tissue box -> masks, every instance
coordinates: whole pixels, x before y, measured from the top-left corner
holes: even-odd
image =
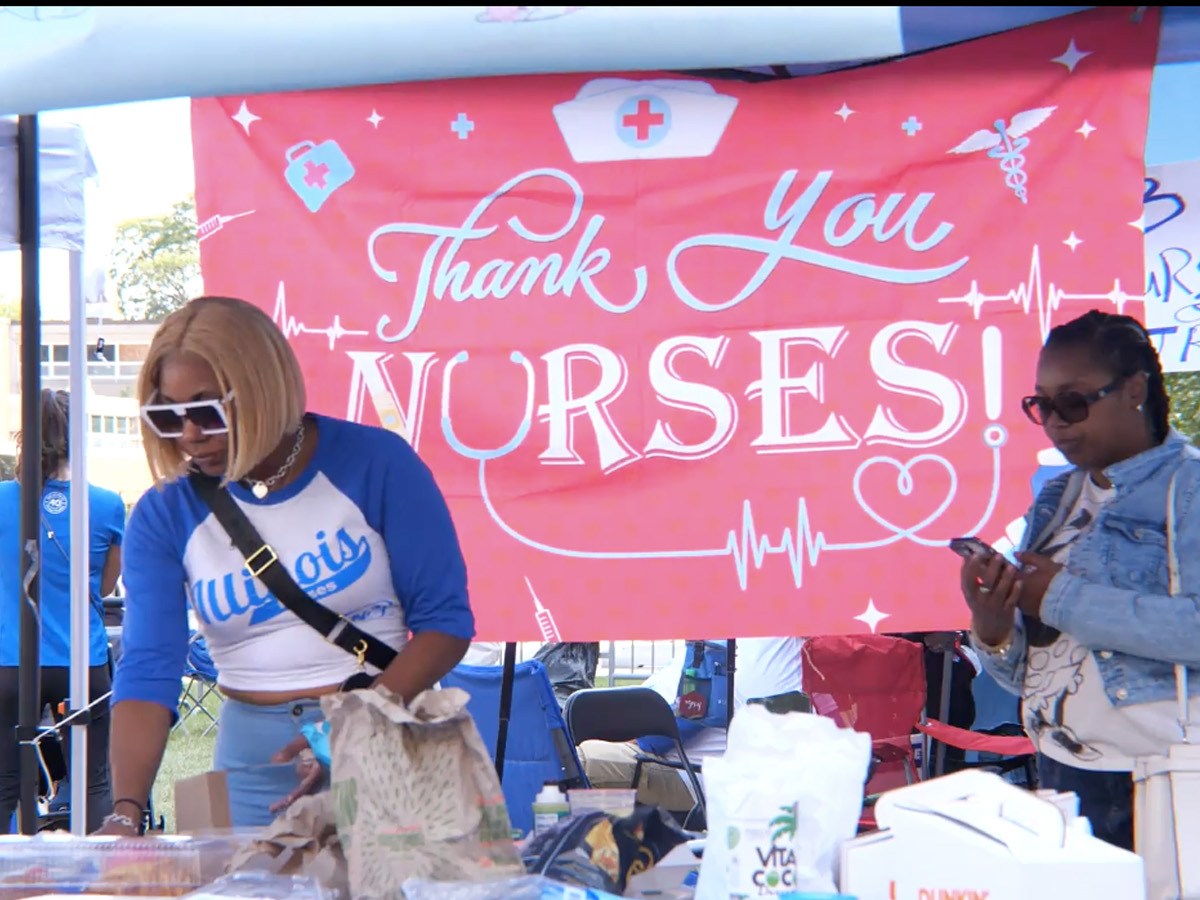
[[[965,771],[886,793],[876,804],[876,818],[881,830],[850,840],[842,847],[841,889],[846,895],[893,900],[938,900],[943,897],[988,900],[1145,900],[1143,866],[1140,857],[1094,838],[1086,820],[1066,816],[1060,806],[1014,786],[989,773]]]

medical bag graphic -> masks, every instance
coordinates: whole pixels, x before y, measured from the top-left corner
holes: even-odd
[[[355,171],[351,162],[335,141],[328,140],[318,145],[310,141],[303,141],[289,148],[285,155],[288,164],[284,173],[286,182],[303,202],[310,212],[316,213],[334,192],[353,178]]]

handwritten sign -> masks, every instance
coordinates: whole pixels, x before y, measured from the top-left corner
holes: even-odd
[[[1150,167],[1146,173],[1143,217],[1135,223],[1145,234],[1146,263],[1145,323],[1156,341],[1165,371],[1200,371],[1200,161]]]
[[[391,427],[409,438],[447,492],[469,565],[482,639],[589,639],[697,636],[803,634],[955,627],[966,620],[948,539],[975,532],[995,543],[1025,510],[1044,435],[1018,409],[1047,329],[1091,308],[1141,307],[1143,235],[1124,225],[1142,213],[1141,151],[1157,28],[1154,8],[1137,24],[1126,9],[1101,9],[878,67],[761,85],[652,73],[473,80],[194,101],[193,118],[203,273],[209,291],[247,297],[273,315],[303,359],[313,409]]]

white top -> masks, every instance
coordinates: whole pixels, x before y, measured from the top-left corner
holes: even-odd
[[[467,598],[466,570],[448,508],[428,469],[402,438],[384,430],[317,415],[317,450],[296,480],[261,500],[240,485],[230,485],[232,496],[299,585],[313,599],[399,651],[411,632],[435,631],[471,639],[475,627]],[[127,598],[122,654],[114,687],[115,703],[129,698],[176,708],[187,649],[189,608],[206,641],[222,687],[241,690],[290,691],[338,684],[358,671],[354,656],[330,643],[281,604],[259,579],[246,572],[246,562],[186,478],[149,491],[137,504],[127,530],[123,558]]]

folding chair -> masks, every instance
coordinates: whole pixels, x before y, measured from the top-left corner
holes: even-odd
[[[591,689],[576,692],[569,697],[564,711],[568,731],[575,746],[589,740],[624,743],[651,736],[668,738],[673,743],[679,760],[671,760],[656,756],[638,753],[630,787],[636,789],[640,784],[643,765],[661,765],[686,774],[696,802],[683,823],[686,828],[696,813],[706,819],[706,804],[703,790],[697,774],[700,766],[688,759],[673,710],[668,702],[653,689],[636,686],[619,688]]]
[[[971,729],[963,729],[931,719],[917,725],[918,730],[932,740],[966,751],[966,758],[959,767],[986,769],[1014,781],[1017,772],[1023,773],[1026,787],[1037,787],[1036,750],[1020,722],[1020,703],[1017,697],[1004,690],[985,670],[977,675],[972,684],[976,705],[976,717]]]
[[[197,631],[190,636],[184,677],[184,686],[179,705],[179,716],[173,728],[189,731],[186,722],[195,715],[208,720],[202,733],[205,737],[218,727],[217,718],[205,702],[211,697],[220,698],[217,688],[217,671],[203,638]]]
[[[875,827],[872,805],[880,793],[919,780],[913,735],[924,714],[927,693],[923,646],[904,639],[878,635],[816,637],[806,640],[801,652],[803,685],[816,713],[836,720],[841,726],[869,734],[872,739],[872,761],[864,791],[865,803],[860,822],[861,830]]]
[[[570,787],[586,786],[574,745],[570,739],[547,671],[540,661],[530,660],[516,665],[514,672],[512,701],[506,742],[502,786],[512,826],[527,834],[533,827],[532,802],[544,784],[550,781]],[[440,681],[443,688],[461,688],[469,694],[468,709],[494,760],[499,728],[499,714],[503,666],[475,666],[460,664]]]

